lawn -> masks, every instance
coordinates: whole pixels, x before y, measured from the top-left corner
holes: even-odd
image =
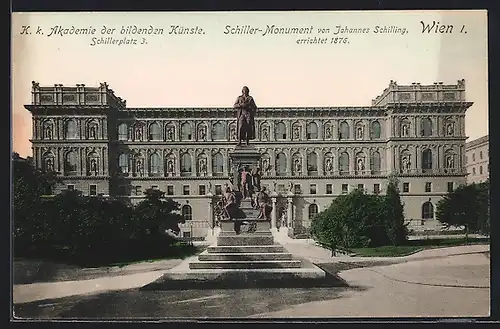
[[[150,244],[145,243],[142,245],[134,245],[127,248],[124,246],[108,246],[108,248],[96,248],[82,249],[75,253],[66,247],[56,246],[50,246],[36,247],[21,252],[17,249],[14,258],[34,259],[79,266],[80,267],[102,267],[117,266],[121,267],[135,263],[146,262],[153,262],[168,259],[183,259],[201,252],[203,248],[182,243],[175,243],[171,245]]]
[[[350,250],[359,257],[400,257],[409,255],[425,249],[430,249],[466,245],[464,238],[443,238],[441,239],[435,239],[413,240],[407,241],[406,245],[398,246],[385,246],[370,248],[351,248]],[[490,240],[487,238],[468,238],[468,244],[488,244]]]

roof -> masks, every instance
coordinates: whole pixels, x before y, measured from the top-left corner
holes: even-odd
[[[470,141],[466,143],[466,149],[467,149],[478,146],[482,144],[485,144],[489,142],[489,135],[488,135],[481,137],[474,140]]]

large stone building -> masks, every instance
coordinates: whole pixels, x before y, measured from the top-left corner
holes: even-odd
[[[407,219],[417,223],[432,222],[435,218],[435,203],[450,190],[466,182],[465,153],[465,111],[473,104],[465,100],[465,81],[460,79],[454,86],[441,83],[400,85],[393,81],[369,106],[333,107],[259,108],[256,118],[256,139],[252,142],[262,155],[263,184],[268,186],[276,203],[274,216],[278,227],[291,227],[296,237],[306,232],[312,216],[327,207],[336,196],[347,193],[354,188],[363,188],[368,193],[384,193],[388,175],[398,174]],[[231,175],[229,152],[235,147],[235,111],[231,108],[131,108],[104,83],[95,88],[82,85],[67,87],[60,85],[44,87],[33,81],[31,104],[25,106],[33,115],[33,156],[37,166],[59,172],[65,184],[56,188],[55,194],[62,189],[78,189],[89,195],[108,195],[127,199],[134,203],[143,199],[146,188],[158,188],[181,204],[183,214],[189,220],[182,227],[183,234],[201,237],[212,231],[215,221],[212,204]]]
[[[468,175],[467,178],[467,183],[476,183],[485,182],[489,177],[489,135],[484,136],[466,143],[466,167]]]

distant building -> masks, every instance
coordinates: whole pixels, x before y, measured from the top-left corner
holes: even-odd
[[[466,143],[466,166],[468,175],[467,178],[467,184],[485,182],[489,177],[489,135],[484,136]]]
[[[429,85],[399,85],[393,81],[369,106],[331,107],[285,107],[259,108],[255,118],[256,139],[250,142],[261,152],[262,183],[273,193],[273,202],[282,205],[273,216],[278,218],[277,226],[285,225],[285,213],[291,212],[293,233],[299,236],[307,232],[313,216],[328,207],[334,198],[359,187],[369,193],[384,194],[388,176],[398,174],[406,218],[418,223],[435,222],[436,204],[444,195],[466,181],[465,156],[465,112],[473,104],[465,99],[465,80],[459,80],[456,84],[446,85],[440,82]],[[63,183],[54,190],[55,194],[65,188],[79,190],[88,196],[101,194],[124,198],[135,204],[144,199],[143,191],[149,188],[159,189],[181,204],[181,212],[187,221],[181,228],[183,236],[204,237],[216,224],[213,208],[214,195],[221,195],[224,184],[232,177],[229,153],[236,145],[236,122],[234,108],[131,108],[103,82],[98,88],[81,85],[66,87],[59,84],[44,87],[33,81],[31,104],[24,106],[32,113],[33,123],[32,149],[36,166],[60,173]],[[232,103],[234,95],[229,95],[228,103]]]

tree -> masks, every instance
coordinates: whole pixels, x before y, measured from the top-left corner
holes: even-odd
[[[482,233],[488,235],[490,234],[490,206],[489,202],[490,198],[489,193],[489,180],[485,182],[479,184],[475,187],[478,189],[478,197],[477,201],[478,209],[478,230]]]
[[[489,230],[489,183],[479,184],[462,185],[446,195],[438,202],[436,214],[438,220],[446,226],[464,226],[466,233],[466,240],[469,232],[480,232],[485,230]]]
[[[404,209],[400,196],[398,186],[399,180],[393,175],[389,180],[387,187],[386,195],[384,197],[384,205],[383,210],[386,232],[390,240],[393,245],[401,245],[407,240],[408,232],[407,225],[405,224]]]
[[[384,226],[383,216],[381,216],[384,204],[382,197],[375,195],[371,195],[365,194],[361,189],[357,189],[347,195],[340,196],[335,199],[327,210],[323,211],[313,218],[312,222],[311,231],[314,237],[321,243],[329,246],[334,249],[340,247],[346,248],[376,246],[383,245],[388,243],[388,238]]]
[[[183,216],[175,212],[180,210],[180,204],[169,198],[163,200],[165,193],[159,190],[149,189],[144,192],[146,199],[138,204],[135,209],[135,213],[139,221],[145,225],[146,231],[150,234],[164,233],[169,230],[177,233],[180,231],[179,224],[186,222]]]
[[[43,221],[48,218],[38,216],[40,211],[44,208],[42,196],[52,189],[59,180],[56,173],[52,172],[45,172],[35,167],[31,159],[23,159],[16,153],[12,153],[13,179],[13,206],[14,228],[14,236],[16,245],[28,245],[34,242],[40,237],[40,229],[47,225]]]

